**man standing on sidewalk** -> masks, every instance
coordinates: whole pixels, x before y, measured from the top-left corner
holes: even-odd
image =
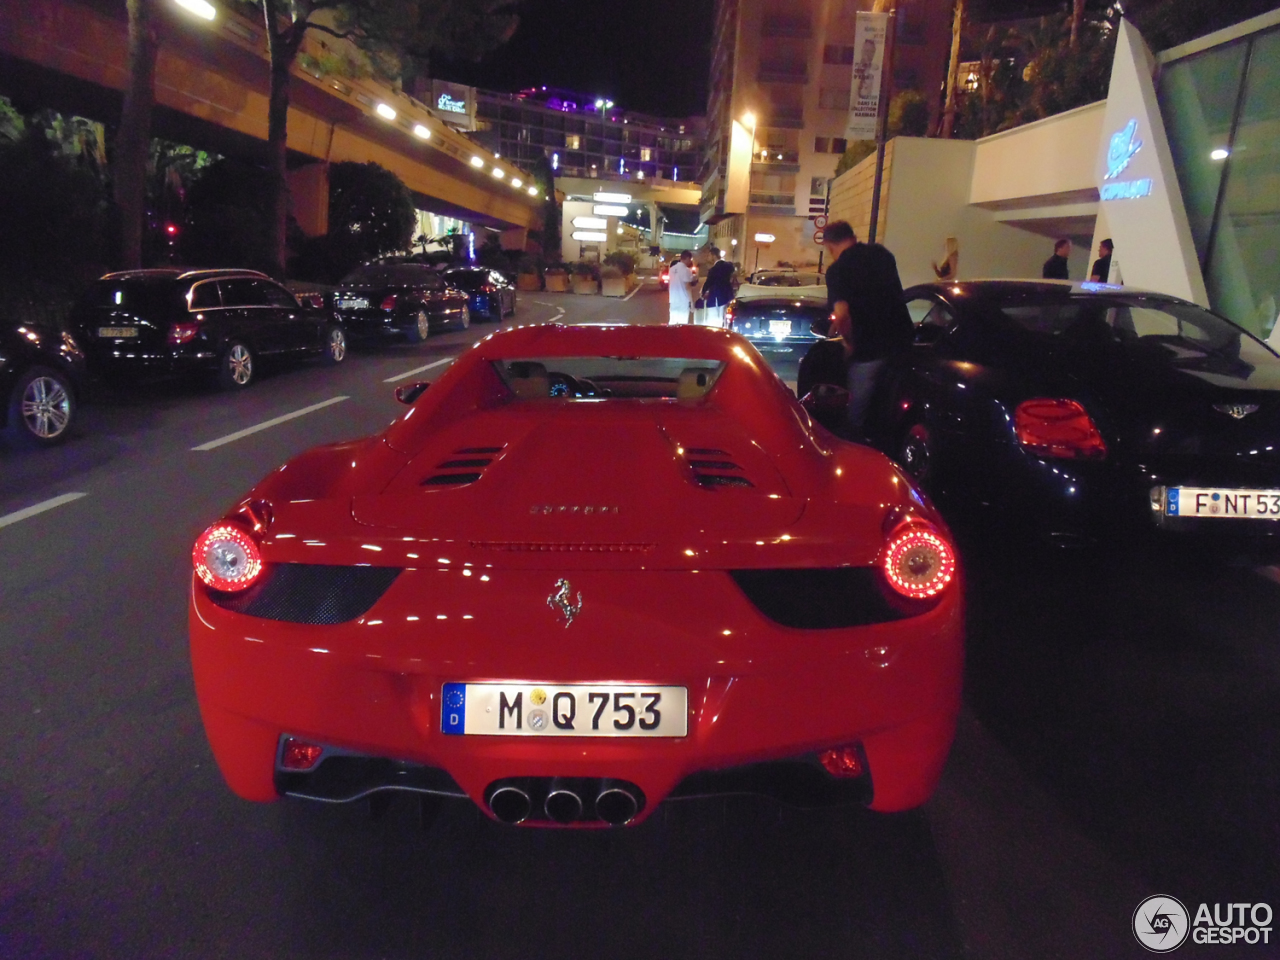
[[[824,244],[833,259],[826,275],[829,303],[832,313],[832,339],[815,344],[800,363],[797,392],[802,396],[821,381],[846,388],[849,393],[845,436],[861,440],[864,436],[864,423],[878,380],[888,358],[910,346],[914,328],[904,300],[903,290],[893,255],[883,245],[859,243],[850,224],[838,220],[826,226]]]
[[[693,292],[695,281],[691,267],[692,256],[690,251],[685,250],[680,253],[680,259],[671,266],[669,273],[669,325],[689,324],[692,305]]]

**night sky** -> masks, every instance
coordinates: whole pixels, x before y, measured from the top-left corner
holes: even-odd
[[[715,0],[642,0],[633,4],[614,0],[523,0],[518,7],[522,22],[510,41],[479,64],[434,64],[432,72],[439,77],[499,91],[512,91],[531,86],[557,86],[608,97],[624,108],[664,116],[684,116],[705,114]]]

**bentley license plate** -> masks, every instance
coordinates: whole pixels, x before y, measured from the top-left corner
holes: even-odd
[[[792,329],[792,322],[789,320],[770,320],[770,331],[773,336],[778,338],[790,336]]]
[[[442,691],[442,731],[446,734],[567,737],[682,737],[687,735],[687,692],[685,687],[611,683],[563,685],[516,683],[444,683]]]
[[[1189,517],[1219,519],[1257,519],[1280,520],[1280,489],[1237,489],[1182,487],[1172,487],[1167,490],[1165,515],[1172,517]]]
[[[99,327],[98,334],[100,338],[130,338],[138,336],[138,328],[131,326],[129,327]]]
[[[370,301],[365,298],[341,298],[336,300],[335,306],[340,309],[368,309],[370,305]]]

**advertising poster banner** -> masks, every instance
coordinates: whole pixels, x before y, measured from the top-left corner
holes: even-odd
[[[858,12],[856,25],[853,69],[850,102],[851,107],[846,134],[849,140],[875,140],[881,88],[881,81],[889,18],[889,14]]]

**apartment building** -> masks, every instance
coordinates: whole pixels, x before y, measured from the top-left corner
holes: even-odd
[[[476,139],[504,157],[527,167],[543,156],[550,162],[557,176],[626,180],[662,179],[691,181],[695,178],[704,150],[704,118],[660,118],[622,109],[606,98],[541,86],[511,94],[476,89]]]
[[[699,177],[703,185],[702,222],[710,224],[711,241],[749,270],[785,263],[816,265],[819,249],[813,242],[813,217],[824,212],[829,181],[845,148],[853,73],[856,13],[872,10],[874,0],[717,0],[707,117],[706,149]],[[950,40],[952,0],[896,0],[894,61],[888,96],[914,89],[925,95],[934,118],[940,108]]]

